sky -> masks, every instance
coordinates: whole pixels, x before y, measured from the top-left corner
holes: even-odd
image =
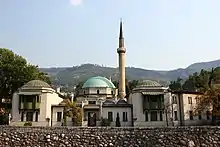
[[[118,67],[118,57],[117,52],[120,20],[122,17],[126,51],[126,66],[143,68],[148,69],[167,70],[179,68],[184,68],[195,62],[202,62],[220,59],[220,0],[0,0],[0,48],[7,48],[27,59],[30,63],[44,67],[63,67],[72,66],[89,63],[98,64],[105,66]]]

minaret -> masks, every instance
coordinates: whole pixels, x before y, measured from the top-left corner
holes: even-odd
[[[125,98],[126,94],[125,85],[125,54],[126,50],[124,46],[123,28],[122,27],[122,21],[121,19],[120,26],[119,42],[119,49],[118,47],[117,52],[119,56],[119,98]]]

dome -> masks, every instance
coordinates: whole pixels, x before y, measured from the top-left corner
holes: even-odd
[[[114,88],[115,88],[114,84],[109,80],[107,78],[98,76],[97,77],[93,77],[87,80],[84,84],[82,88],[99,87]]]
[[[162,85],[156,81],[150,80],[143,80],[138,82],[140,83],[136,86],[139,87],[162,87]]]
[[[30,81],[23,86],[22,88],[51,88],[51,86],[47,83],[43,81],[39,80],[33,80],[31,81]]]

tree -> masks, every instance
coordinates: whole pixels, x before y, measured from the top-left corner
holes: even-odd
[[[216,116],[220,116],[220,88],[218,87],[212,86],[214,87],[209,88],[203,95],[197,97],[198,101],[198,103],[195,108],[194,113],[197,114],[201,112],[208,111],[212,110],[211,114],[212,116],[212,123],[215,124],[216,118]]]
[[[81,81],[76,85],[75,92],[75,97],[78,97],[79,95],[79,93],[83,86],[84,82],[85,81]]]
[[[82,112],[81,108],[76,106],[76,102],[71,102],[70,100],[66,99],[65,102],[65,117],[66,117],[67,116],[72,118],[73,127],[74,126],[81,126],[82,124]],[[66,119],[66,118],[63,118],[65,119]]]
[[[110,126],[111,124],[111,122],[107,119],[109,118],[101,118],[101,124],[100,122],[101,126]]]
[[[126,90],[126,98],[128,98],[130,93],[131,93],[132,89],[133,89],[137,86],[139,81],[138,80],[134,80],[128,81],[130,80],[126,79],[126,84],[125,82]],[[118,90],[119,87],[119,82],[117,81],[113,81],[113,83]]]
[[[164,109],[166,120],[166,125],[169,126],[169,121],[171,121],[172,125],[173,126],[174,126],[174,122],[172,121],[174,121],[173,110],[174,99],[172,99],[170,103],[170,101],[165,101],[164,104]]]
[[[9,123],[9,119],[7,110],[3,109],[5,108],[0,108],[0,125],[5,125]]]
[[[211,72],[208,72],[208,76],[206,75],[205,83],[203,79],[203,86],[199,86],[203,88],[199,90],[205,93],[201,96],[197,97],[198,103],[195,108],[195,112],[196,114],[202,112],[206,110],[207,111],[211,109],[212,109],[212,123],[215,124],[216,118],[218,116],[220,116],[220,85],[219,87],[220,81],[220,68],[218,67],[214,69],[213,68]],[[201,76],[201,73],[200,74]]]
[[[180,78],[176,78],[178,79],[175,81],[171,81],[169,85],[169,88],[172,90],[182,90],[182,81],[184,81]]]
[[[184,83],[182,87],[184,89],[182,90],[192,91],[196,91],[205,92],[211,85],[215,84],[219,84],[220,82],[220,67],[218,67],[216,68],[214,70],[214,67],[211,71],[207,71],[203,69],[198,73],[196,72],[189,76]]]
[[[50,80],[48,76],[44,73],[39,71],[38,67],[30,64],[21,56],[18,55],[14,53],[10,50],[2,48],[0,48],[0,95],[0,103],[2,106],[2,98],[11,99],[14,92],[15,92],[22,86],[26,83],[31,80],[36,80],[34,79],[42,80],[50,84]]]
[[[119,113],[117,113],[116,120],[116,127],[121,127],[120,120]]]
[[[114,84],[117,89],[119,88],[119,83],[120,82],[116,81],[111,82]]]
[[[137,87],[137,86],[139,83],[139,81],[137,80],[133,80],[128,82],[129,88],[130,91]]]

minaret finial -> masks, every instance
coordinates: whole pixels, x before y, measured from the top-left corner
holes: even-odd
[[[119,39],[123,39],[123,30],[122,17],[120,20],[120,30]]]
[[[122,19],[120,21],[120,27],[119,40],[119,48],[124,48],[124,41],[123,32]]]

